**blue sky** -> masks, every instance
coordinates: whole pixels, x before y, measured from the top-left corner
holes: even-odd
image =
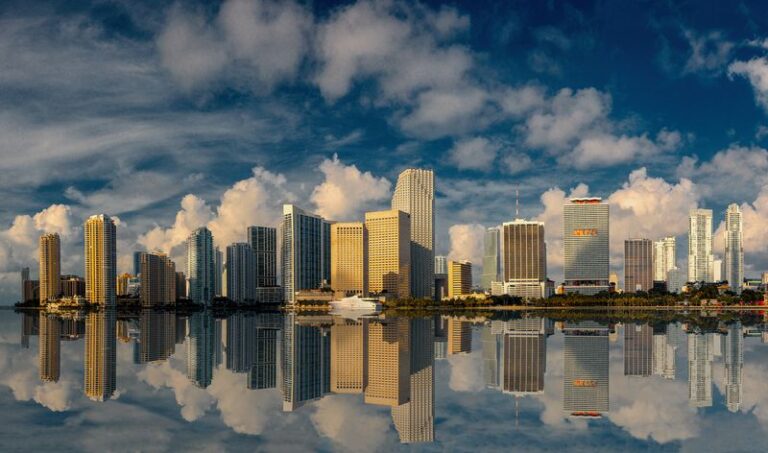
[[[547,221],[551,273],[559,279],[562,199],[571,193],[601,195],[612,202],[612,262],[617,271],[621,266],[621,241],[628,236],[679,236],[679,260],[684,262],[687,209],[696,205],[713,208],[718,224],[728,202],[744,205],[748,276],[768,267],[768,247],[762,239],[761,221],[768,220],[768,150],[768,17],[761,2],[719,2],[679,4],[672,2],[455,2],[446,4],[379,1],[293,3],[231,0],[223,2],[0,2],[0,178],[0,293],[3,299],[15,297],[18,267],[34,263],[34,241],[43,230],[63,233],[66,272],[82,273],[80,224],[87,215],[102,211],[120,218],[121,269],[128,270],[131,250],[160,248],[180,257],[180,241],[192,227],[209,223],[221,245],[241,239],[248,224],[275,224],[281,203],[289,200],[339,221],[359,218],[364,210],[386,207],[398,172],[409,166],[431,166],[438,174],[437,252],[478,262],[480,229],[514,217],[514,188],[520,189],[523,216]]]

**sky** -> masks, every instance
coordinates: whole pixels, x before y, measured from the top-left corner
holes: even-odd
[[[387,208],[398,173],[408,167],[434,168],[437,178],[436,253],[476,262],[475,273],[480,271],[483,229],[514,218],[515,190],[520,192],[520,216],[545,221],[551,278],[562,279],[562,203],[571,195],[601,196],[611,204],[611,260],[620,275],[624,238],[678,236],[678,263],[685,268],[688,209],[695,207],[713,208],[719,232],[726,205],[737,202],[743,208],[746,274],[753,277],[768,269],[768,244],[761,229],[768,217],[768,15],[760,1],[686,3],[658,1],[532,2],[265,1],[181,2],[105,1],[0,1],[0,270],[0,300],[5,305],[18,299],[20,267],[31,266],[35,275],[37,237],[47,231],[62,235],[63,272],[82,274],[82,223],[89,215],[103,212],[118,218],[119,271],[130,271],[133,250],[164,250],[181,263],[184,239],[196,226],[209,225],[219,246],[244,240],[247,225],[277,225],[282,203],[291,202],[335,220],[360,220],[366,210]],[[722,254],[722,234],[717,233],[714,250]]]

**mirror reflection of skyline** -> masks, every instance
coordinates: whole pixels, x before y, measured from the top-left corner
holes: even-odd
[[[246,387],[251,390],[273,389],[281,394],[283,412],[301,411],[320,400],[335,395],[358,395],[363,404],[387,408],[402,443],[434,442],[435,438],[435,362],[479,351],[484,387],[518,398],[556,391],[544,385],[548,370],[547,345],[553,335],[562,335],[562,411],[565,418],[600,418],[610,412],[610,343],[622,340],[623,373],[629,380],[660,379],[658,386],[677,379],[688,380],[688,405],[693,408],[711,408],[718,400],[712,396],[716,378],[722,381],[723,405],[732,413],[740,410],[744,393],[743,377],[745,337],[759,337],[764,344],[768,339],[765,325],[745,327],[740,322],[720,323],[708,330],[683,324],[605,324],[592,321],[562,322],[539,317],[477,322],[473,320],[438,315],[425,318],[387,317],[365,317],[349,319],[338,316],[239,312],[217,317],[209,311],[184,314],[144,310],[133,316],[117,316],[113,309],[65,316],[43,313],[22,315],[21,346],[29,347],[31,337],[38,336],[39,379],[43,382],[57,382],[61,375],[61,343],[84,341],[83,395],[96,402],[112,399],[117,388],[116,357],[117,342],[133,346],[133,364],[163,363],[186,347],[186,378],[199,389],[210,387],[219,368],[246,375]],[[714,376],[715,362],[722,362],[723,376]],[[479,331],[473,342],[473,326]]]

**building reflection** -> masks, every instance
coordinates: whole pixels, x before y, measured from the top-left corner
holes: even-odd
[[[727,327],[727,334],[722,337],[725,344],[723,348],[724,354],[724,390],[726,401],[726,405],[729,411],[735,412],[741,408],[743,392],[742,383],[743,376],[742,374],[744,358],[744,336],[742,326],[740,322],[735,322]]]
[[[116,314],[114,309],[108,309],[87,313],[85,324],[85,339],[84,392],[87,397],[95,401],[104,401],[111,398],[116,388]]]
[[[518,396],[535,393],[540,393],[544,391],[544,380],[546,369],[546,341],[548,336],[553,334],[554,330],[552,321],[544,318],[524,318],[507,321],[493,321],[483,328],[482,336],[483,342],[483,348],[484,376],[486,387],[493,388]]]
[[[187,341],[187,377],[194,385],[200,388],[207,388],[211,383],[213,377],[214,361],[214,321],[212,316],[208,311],[194,313],[189,317],[187,330],[188,334]]]
[[[714,355],[714,347],[716,343],[716,335],[713,333],[689,332],[687,337],[688,353],[688,372],[689,404],[693,407],[701,408],[712,406],[712,376]]]
[[[564,342],[564,411],[572,416],[581,417],[599,417],[609,409],[609,326],[590,321],[575,323],[568,322],[563,326]]]
[[[61,320],[54,315],[41,312],[39,315],[39,372],[41,381],[48,382],[58,382],[60,375],[60,368]]]

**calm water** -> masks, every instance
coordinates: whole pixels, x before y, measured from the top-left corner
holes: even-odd
[[[534,317],[500,320],[441,317],[348,319],[329,315],[307,316],[244,313],[183,315],[147,312],[131,317],[102,312],[63,317],[0,311],[0,450],[111,451],[199,450],[218,451],[376,450],[411,449],[464,451],[475,450],[643,450],[768,451],[768,328],[755,317],[741,319],[661,320],[640,324],[601,319],[566,321]]]

